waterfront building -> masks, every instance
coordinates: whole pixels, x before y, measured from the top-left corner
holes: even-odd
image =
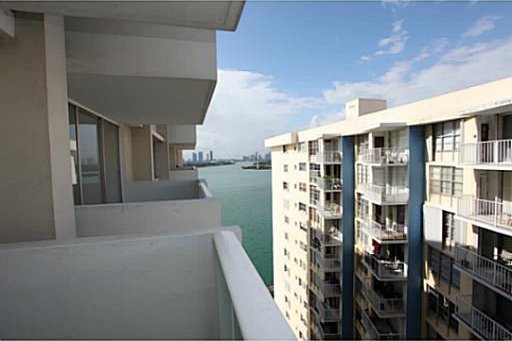
[[[213,157],[213,152],[211,149],[209,152],[209,156],[210,162],[214,160]]]
[[[197,154],[198,153],[194,152],[192,154],[192,163],[195,164],[196,164],[198,159],[197,158]]]
[[[198,161],[199,163],[203,163],[203,153],[204,152],[200,151],[198,153]]]
[[[220,204],[194,169],[183,167],[182,150],[196,148],[196,126],[203,123],[217,81],[216,30],[236,30],[244,4],[240,2],[59,2],[1,1],[0,6],[0,156],[2,163],[0,173],[0,303],[0,339],[292,339],[293,335],[241,245],[241,230],[235,226],[221,226]]]
[[[298,338],[307,339],[359,338],[364,339],[512,339],[512,331],[512,131],[512,77],[387,109],[385,100],[357,99],[346,103],[344,121],[266,139],[265,146],[272,149],[272,194],[273,216],[274,298]]]

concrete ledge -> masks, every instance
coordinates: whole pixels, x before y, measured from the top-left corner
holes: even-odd
[[[9,11],[7,11],[0,9],[0,38],[14,38],[15,36],[15,19],[13,14]]]

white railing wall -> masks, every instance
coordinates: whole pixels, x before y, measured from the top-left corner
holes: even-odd
[[[407,165],[409,158],[409,152],[407,148],[373,148],[371,149],[367,149],[358,155],[358,161],[364,163],[369,163],[373,164],[386,165],[400,164]]]
[[[492,225],[494,226],[512,230],[512,202],[497,200],[490,200],[477,198],[465,195],[459,198],[458,207],[458,214],[464,217]]]
[[[473,165],[503,165],[512,166],[512,139],[502,140],[486,141],[462,144],[460,148],[460,159],[462,164]]]

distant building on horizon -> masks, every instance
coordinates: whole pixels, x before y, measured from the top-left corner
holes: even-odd
[[[192,155],[192,161],[193,163],[197,163],[197,153],[193,152]]]
[[[210,161],[213,161],[213,151],[211,150],[210,149],[209,154]]]
[[[203,162],[203,153],[204,152],[200,151],[198,153],[198,162],[201,163]]]

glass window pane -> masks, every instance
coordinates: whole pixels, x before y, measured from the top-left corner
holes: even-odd
[[[68,105],[69,117],[69,124],[70,144],[70,148],[72,169],[71,170],[73,194],[74,204],[78,206],[81,202],[80,191],[80,184],[78,152],[78,145],[76,135],[77,135],[76,126],[76,117],[75,113],[76,107],[72,105]]]
[[[79,119],[79,147],[82,185],[82,196],[84,204],[95,204],[102,203],[102,194],[100,170],[99,150],[98,127],[98,120],[96,117],[85,114],[82,110],[79,110],[78,121]]]
[[[104,120],[102,120],[103,124],[103,145],[105,168],[105,203],[116,203],[121,202],[121,186],[120,175],[119,152],[119,128],[115,125]]]

